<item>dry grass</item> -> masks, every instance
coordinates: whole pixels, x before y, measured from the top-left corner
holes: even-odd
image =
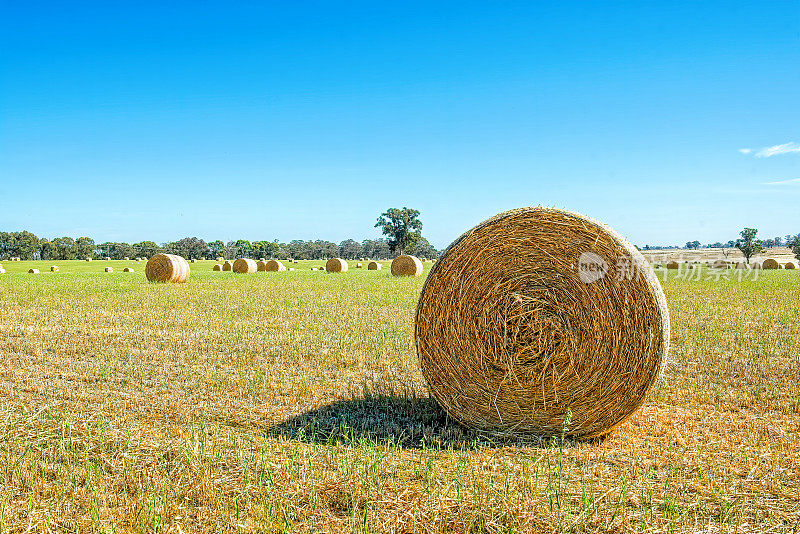
[[[688,279],[671,270],[663,283],[672,314],[672,369],[653,399],[604,440],[585,442],[567,440],[490,441],[455,424],[430,400],[414,352],[411,321],[423,278],[394,278],[365,270],[324,278],[307,269],[321,263],[301,262],[302,270],[265,277],[221,277],[204,261],[186,284],[147,284],[142,272],[126,277],[106,277],[77,262],[64,262],[61,276],[26,277],[27,268],[50,265],[21,262],[0,279],[0,531],[165,532],[701,532],[791,531],[798,526],[800,507],[800,325],[797,320],[800,285],[797,271],[763,271],[754,279]]]

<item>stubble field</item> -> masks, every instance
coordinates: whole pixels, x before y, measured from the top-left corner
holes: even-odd
[[[730,272],[688,277],[683,273],[660,274],[670,307],[673,328],[668,377],[642,409],[605,439],[585,443],[546,437],[536,442],[490,441],[451,422],[430,399],[417,364],[412,335],[413,312],[424,278],[392,279],[387,270],[352,269],[338,276],[308,269],[323,262],[300,262],[295,272],[243,274],[211,272],[212,261],[195,263],[187,284],[155,285],[144,280],[144,262],[88,262],[2,262],[8,273],[0,276],[0,532],[80,531],[85,532],[694,532],[799,531],[800,515],[800,275],[795,271],[764,271],[740,280]],[[24,274],[30,266],[42,270],[40,275]],[[44,272],[59,263],[62,273]]]

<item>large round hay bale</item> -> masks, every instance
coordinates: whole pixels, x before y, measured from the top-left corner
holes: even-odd
[[[677,269],[679,268],[679,264],[678,262],[673,260],[674,261],[671,261],[667,262],[666,267],[668,269]]]
[[[179,283],[186,282],[190,275],[190,268],[188,263],[183,257],[170,254],[159,253],[149,259],[145,269],[145,273],[148,280],[152,282],[170,282]]]
[[[392,261],[390,269],[393,276],[420,276],[423,271],[423,266],[421,261],[417,257],[403,254],[399,256]]]
[[[125,267],[123,270],[123,272],[129,273],[133,273],[134,271],[134,269],[130,267]]]
[[[718,259],[713,261],[711,261],[709,266],[713,268],[720,269],[727,269],[729,266],[728,262],[724,259]]]
[[[232,271],[233,263],[229,261],[225,261],[222,266],[222,270],[225,271]]]
[[[107,267],[103,270],[108,273],[112,273],[114,272],[113,267]]]
[[[782,267],[781,266],[778,261],[772,258],[768,258],[763,261],[762,266],[763,269],[779,269]]]
[[[367,269],[370,270],[380,270],[384,267],[383,266],[382,264],[375,261],[372,261],[368,263],[368,265]]]
[[[212,271],[221,271],[222,269],[222,265],[220,264],[215,264],[213,267]]]
[[[286,268],[284,264],[278,260],[272,259],[264,263],[264,271],[273,272],[286,271]]]
[[[243,274],[248,274],[257,272],[257,265],[255,260],[247,258],[239,258],[234,261],[232,269],[234,273]]]
[[[339,258],[332,258],[327,261],[325,267],[325,272],[336,272],[334,273],[347,272],[348,270],[348,264],[346,260]]]
[[[50,267],[50,271],[53,272],[59,272],[60,270],[59,266],[55,265],[54,265]]]
[[[603,436],[628,418],[642,405],[653,385],[661,378],[669,348],[669,315],[663,291],[654,273],[640,253],[617,232],[585,216],[556,209],[536,207],[503,212],[471,229],[454,242],[434,265],[422,290],[416,311],[415,340],[422,371],[432,394],[450,416],[473,428],[502,434],[533,435],[562,432],[575,437]]]
[[[39,274],[40,272],[39,270],[35,268],[32,268],[28,270],[29,275],[30,274]]]
[[[792,261],[787,261],[782,264],[784,269],[790,270],[794,270],[797,269],[797,265]]]

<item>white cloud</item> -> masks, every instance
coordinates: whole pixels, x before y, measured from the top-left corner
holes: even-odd
[[[781,181],[767,182],[763,185],[800,185],[800,178],[794,178],[796,179],[783,180]]]
[[[789,142],[784,144],[763,148],[755,153],[755,157],[764,158],[771,157],[777,155],[792,153],[800,153],[800,143]]]
[[[738,149],[738,153],[739,152],[746,155],[751,153],[753,150],[754,149],[746,148],[741,148],[743,149]]]

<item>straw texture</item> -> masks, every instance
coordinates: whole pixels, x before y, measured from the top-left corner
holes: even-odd
[[[257,272],[257,264],[255,260],[247,258],[239,258],[234,261],[232,269],[234,273],[243,274],[249,274]]]
[[[286,271],[286,268],[282,262],[273,259],[265,262],[265,266],[264,271],[273,272]]]
[[[370,261],[368,265],[368,270],[380,270],[384,267],[383,266],[382,264],[374,261]]]
[[[188,262],[181,256],[160,253],[155,255],[149,259],[146,265],[145,272],[147,279],[152,282],[168,282],[179,283],[186,282],[190,275],[190,268]]]
[[[565,425],[567,435],[578,437],[602,436],[627,419],[642,405],[652,387],[662,376],[669,345],[669,317],[664,294],[655,275],[642,255],[617,232],[582,215],[555,209],[536,207],[504,212],[468,231],[452,244],[433,267],[424,286],[416,309],[415,340],[422,371],[432,394],[450,416],[468,426],[492,433],[522,435],[560,433]],[[600,263],[586,261],[587,256]]]
[[[797,265],[792,261],[788,261],[782,264],[784,269],[792,270],[797,269]]]
[[[776,260],[772,258],[767,258],[769,259],[764,260],[762,264],[762,268],[765,269],[780,269],[781,267],[780,263]]]
[[[392,261],[390,269],[393,276],[420,276],[423,271],[423,266],[421,261],[417,257],[409,255],[400,255]]]
[[[232,269],[233,263],[229,261],[225,261],[222,266],[222,270],[225,271],[232,271]]]
[[[325,267],[325,271],[330,272],[336,272],[336,273],[348,271],[348,264],[346,260],[339,258],[330,258],[326,263]]]
[[[667,261],[666,268],[669,269],[678,269],[679,265],[677,261],[669,261],[668,263]]]

